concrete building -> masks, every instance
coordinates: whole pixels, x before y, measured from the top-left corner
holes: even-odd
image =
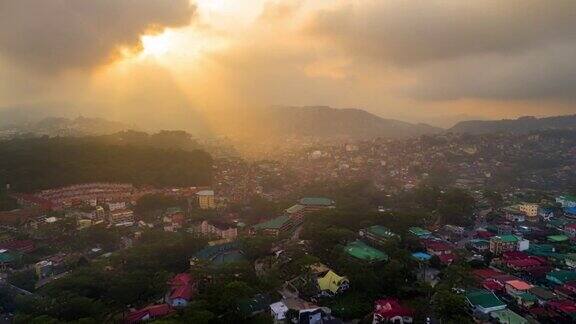
[[[222,222],[211,220],[209,221],[205,220],[200,224],[199,229],[201,234],[207,236],[213,235],[219,238],[233,240],[238,236],[238,231],[236,226],[230,223]]]
[[[523,203],[518,206],[519,210],[525,214],[529,221],[537,221],[539,213],[538,214],[539,209],[539,205],[535,203]]]
[[[214,209],[216,208],[215,199],[215,194],[213,190],[202,190],[196,193],[196,194],[198,198],[198,203],[200,208],[203,209]]]
[[[502,235],[498,236],[495,236],[490,239],[490,252],[496,255],[500,255],[504,252],[511,251],[518,251],[518,246],[519,238],[513,235]]]
[[[132,225],[134,221],[134,214],[132,210],[126,209],[119,209],[117,210],[111,211],[109,214],[109,223],[116,226],[123,225]]]

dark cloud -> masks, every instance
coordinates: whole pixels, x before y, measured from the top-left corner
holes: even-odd
[[[522,55],[508,56],[499,56],[491,55],[470,57],[443,63],[432,64],[418,71],[419,77],[416,85],[408,90],[409,95],[426,100],[451,100],[476,97],[503,100],[537,100],[576,101],[576,66],[573,62],[576,55],[576,44],[552,46],[530,51]]]
[[[188,0],[1,0],[0,5],[0,54],[12,61],[26,68],[45,71],[59,71],[69,68],[90,68],[107,63],[114,59],[121,47],[134,49],[140,46],[140,35],[146,32],[159,31],[166,27],[174,27],[188,24],[194,11]]]
[[[343,6],[337,9],[318,13],[307,28],[312,34],[322,36],[342,46],[353,55],[391,62],[401,65],[411,65],[430,61],[451,59],[464,56],[485,53],[513,54],[559,41],[576,40],[576,1],[568,0],[493,0],[471,1],[452,0],[444,1],[384,1],[373,0],[353,5]]]
[[[415,81],[406,87],[406,93],[412,97],[429,100],[448,100],[468,98],[482,98],[504,100],[527,100],[538,99],[568,101],[576,100],[576,67],[572,62],[576,47],[576,0],[490,0],[468,1],[455,0],[435,1],[388,1],[370,0],[323,11],[313,16],[306,28],[308,34],[321,39],[341,50],[358,64],[365,64],[397,68],[403,71]]]

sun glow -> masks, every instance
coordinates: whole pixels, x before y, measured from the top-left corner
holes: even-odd
[[[168,53],[172,48],[173,43],[172,40],[172,34],[168,32],[163,33],[158,35],[145,35],[141,36],[141,40],[143,48],[142,53],[143,57],[160,57]]]

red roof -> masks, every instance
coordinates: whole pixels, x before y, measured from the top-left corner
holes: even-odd
[[[424,242],[425,247],[428,249],[435,251],[451,251],[454,247],[450,244],[445,242],[428,240]]]
[[[31,240],[17,240],[13,241],[0,244],[0,249],[4,249],[26,253],[31,252],[35,250],[34,242]]]
[[[576,223],[572,224],[569,224],[565,226],[565,229],[569,229],[576,230]]]
[[[523,290],[521,291],[527,290],[534,287],[534,286],[524,281],[520,280],[510,280],[512,281],[507,281],[506,284],[517,290]]]
[[[558,310],[565,313],[570,314],[576,313],[576,303],[572,301],[568,300],[557,300],[555,301],[551,301],[547,303],[548,307],[552,308],[553,309]]]
[[[190,300],[194,294],[195,288],[191,275],[187,273],[180,273],[175,276],[170,282],[171,288],[170,299],[174,299],[181,298],[186,300]]]
[[[492,279],[487,279],[482,282],[482,286],[487,289],[491,291],[501,291],[504,289],[504,285]]]
[[[541,262],[536,259],[530,258],[528,259],[517,259],[509,261],[506,263],[508,267],[517,268],[523,268],[536,267],[541,265]]]
[[[172,286],[183,285],[188,285],[192,283],[192,278],[190,274],[186,273],[181,273],[176,275],[175,275],[170,282],[170,283]]]
[[[491,268],[486,268],[484,269],[477,269],[473,270],[473,273],[477,278],[482,279],[486,279],[495,277],[503,274],[502,272]]]
[[[14,194],[13,196],[24,201],[37,205],[43,209],[44,210],[50,210],[54,208],[54,204],[50,201],[46,199],[42,198],[29,194]]]
[[[503,275],[496,276],[492,278],[494,280],[504,285],[507,281],[514,280],[518,280],[518,278],[512,275],[505,274],[501,274]]]
[[[374,313],[386,319],[389,319],[397,316],[408,317],[413,317],[413,312],[411,309],[401,306],[397,300],[392,298],[385,299],[379,300],[375,302],[375,308]]]
[[[451,254],[443,254],[438,256],[442,264],[447,264],[451,263],[456,259],[456,255],[449,253]]]
[[[187,285],[185,286],[181,286],[173,288],[170,295],[170,299],[177,299],[181,298],[186,300],[190,300],[191,299],[193,294],[193,290],[191,286]]]
[[[539,266],[524,270],[526,272],[535,278],[545,277],[548,272],[550,272],[551,268],[550,266],[546,265],[542,265],[540,266]]]
[[[476,237],[484,239],[487,239],[492,237],[496,235],[488,231],[476,231],[475,236],[476,234]]]
[[[529,258],[529,255],[523,252],[517,251],[506,251],[508,252],[504,252],[502,256],[502,259],[506,261],[514,260],[525,259]]]
[[[165,304],[160,304],[158,305],[151,305],[146,307],[139,310],[136,310],[128,314],[126,321],[128,323],[137,323],[148,317],[151,318],[157,318],[166,316],[174,312],[174,311],[169,305]]]

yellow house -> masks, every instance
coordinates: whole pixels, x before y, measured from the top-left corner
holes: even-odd
[[[318,285],[322,293],[328,296],[333,296],[344,291],[349,288],[349,281],[346,277],[340,276],[331,270],[329,270],[326,274],[318,277]]]

